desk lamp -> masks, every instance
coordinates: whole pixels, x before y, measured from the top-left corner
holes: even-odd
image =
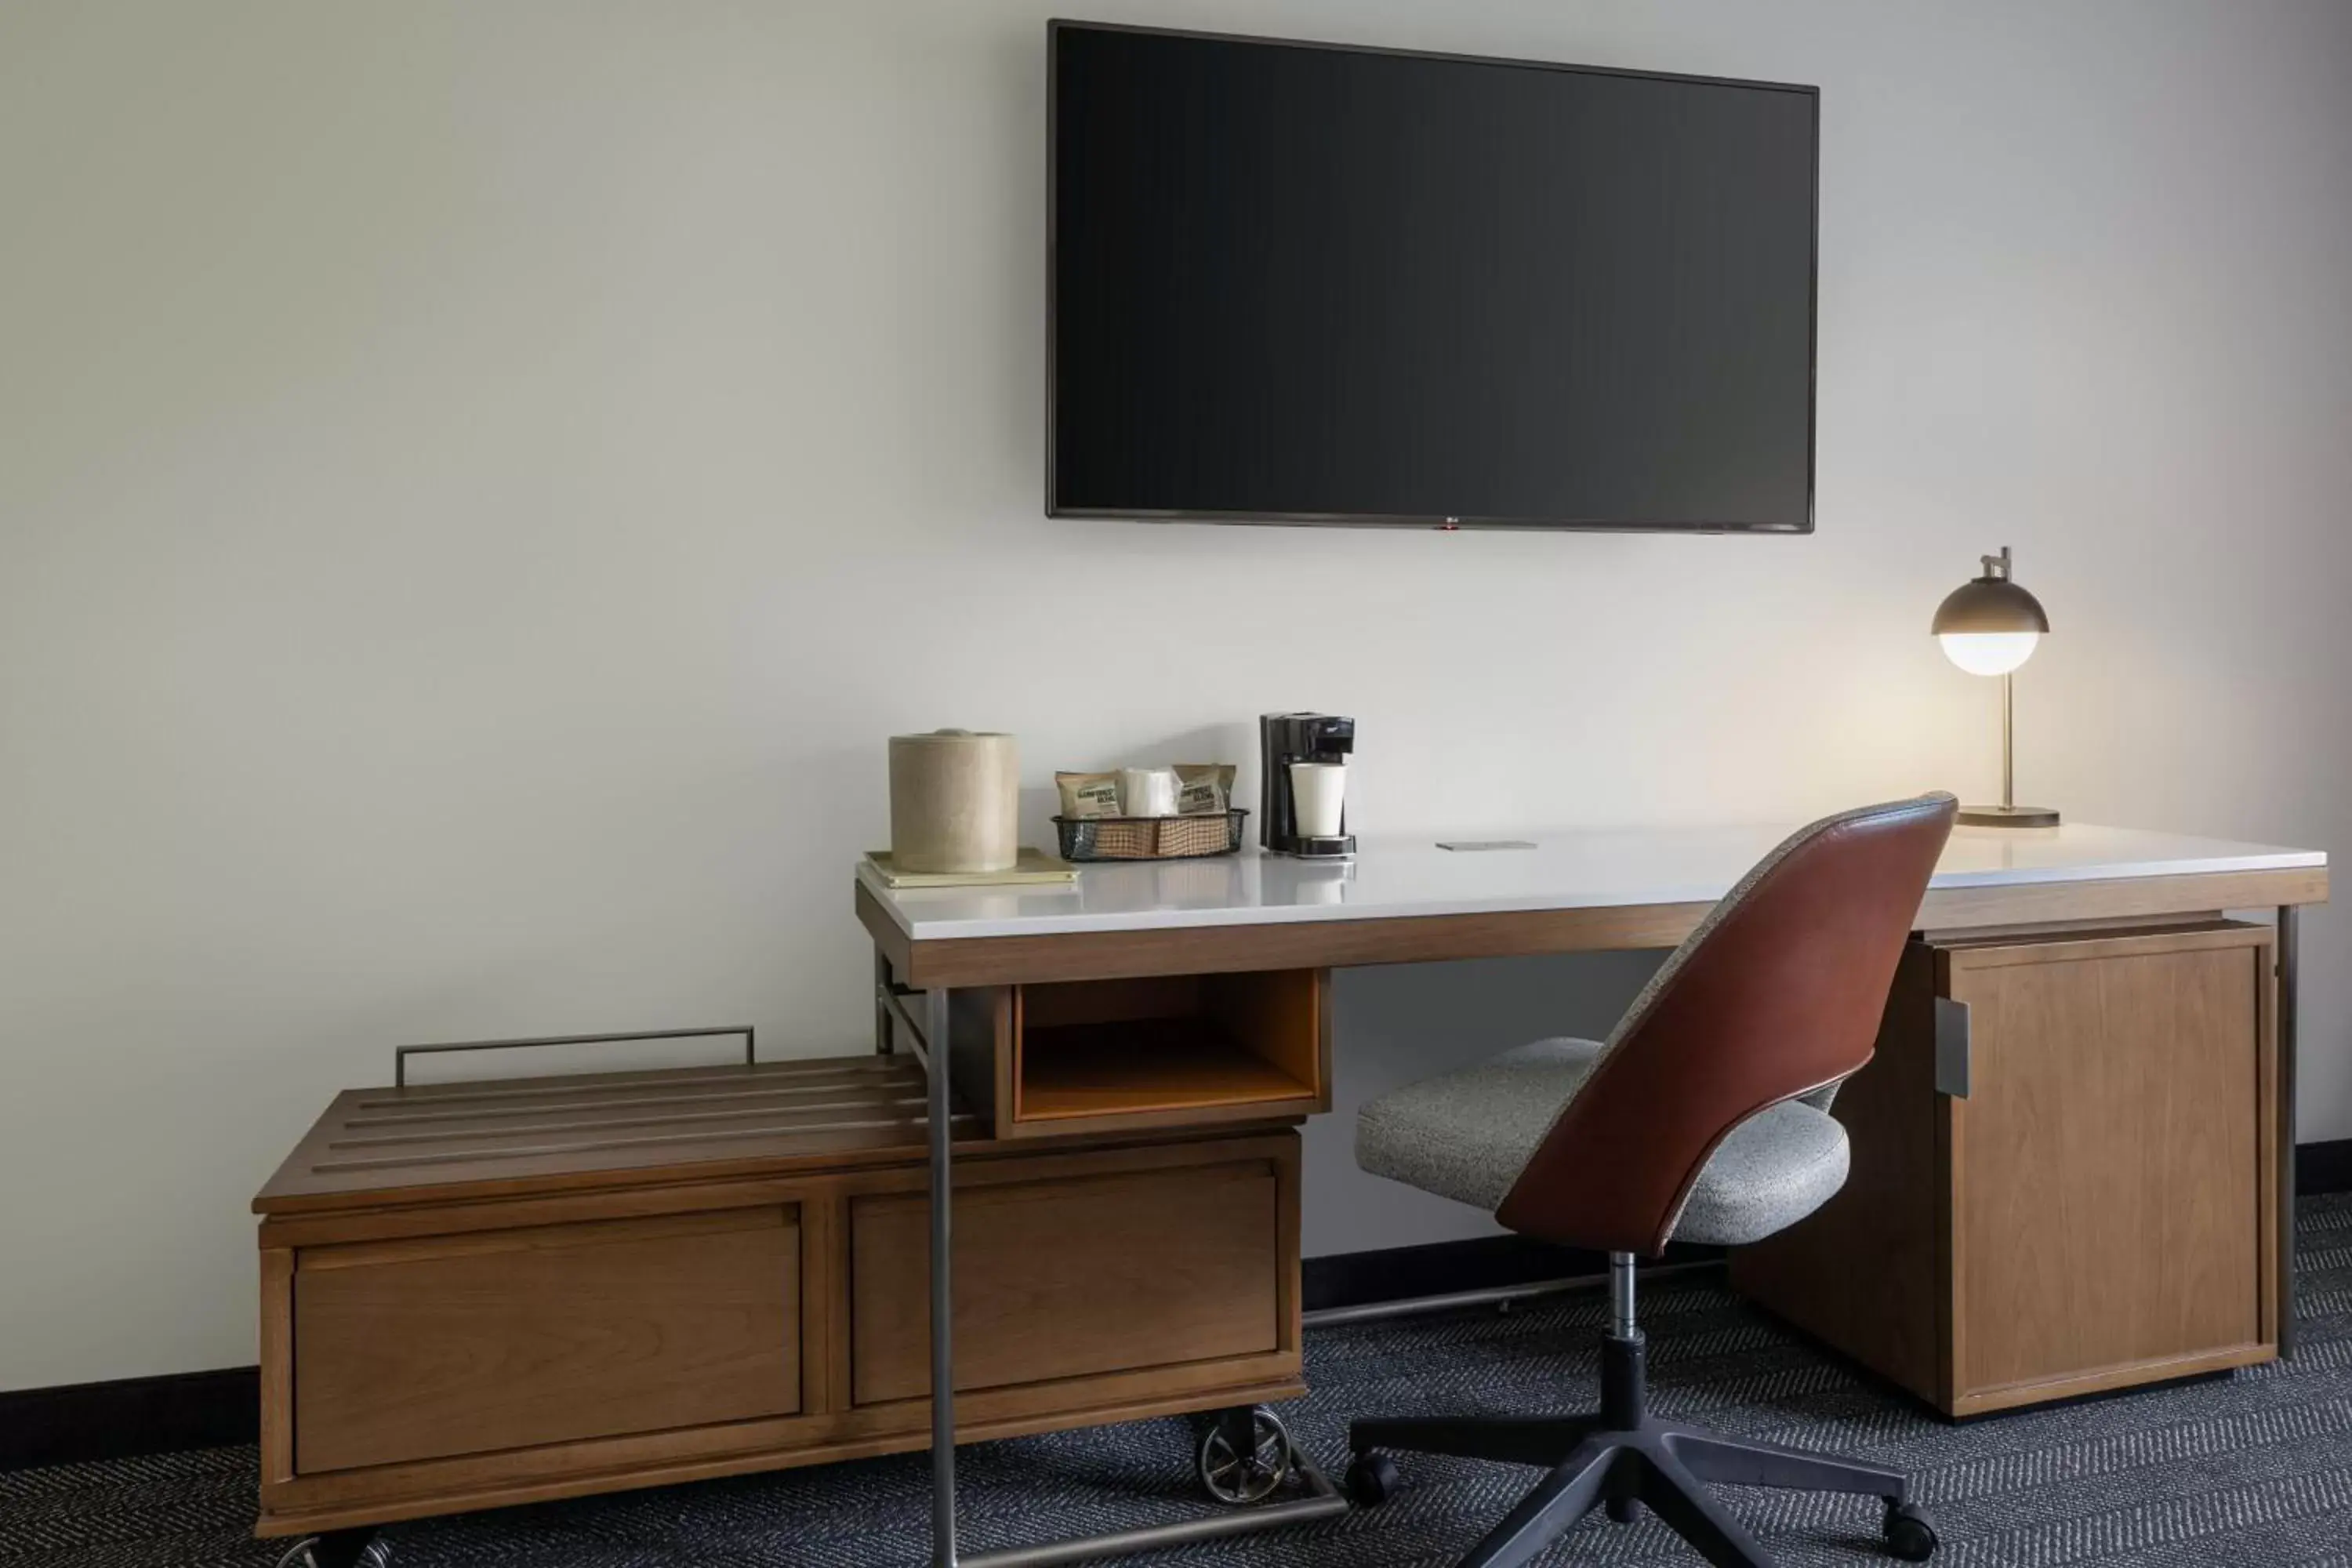
[[[2013,671],[2032,655],[2040,636],[2050,629],[2047,616],[2037,598],[2012,580],[2011,549],[2004,545],[1999,554],[1982,556],[1984,574],[1951,593],[1936,611],[1932,627],[1949,660],[1970,674],[2000,677],[2001,695],[2002,792],[2000,805],[1962,805],[1956,819],[1962,825],[2011,827],[2057,826],[2061,815],[2053,809],[2013,804]]]

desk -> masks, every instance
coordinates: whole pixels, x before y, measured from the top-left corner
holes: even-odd
[[[1328,1106],[1328,1015],[1305,984],[1269,983],[1276,996],[1234,999],[1202,977],[1307,973],[1321,979],[1331,967],[1675,945],[1789,828],[1767,826],[1532,833],[1533,849],[1446,851],[1428,840],[1366,841],[1354,863],[1332,865],[1263,857],[1087,867],[1074,886],[893,891],[861,871],[854,903],[876,946],[877,1044],[886,1051],[900,1031],[952,1047],[931,1054],[932,1388],[952,1387],[948,1237],[950,1086],[984,1103],[1001,1135],[1035,1135],[1307,1114]],[[2328,894],[2324,853],[2071,823],[2053,831],[1956,829],[1916,922],[1926,940],[2006,933],[2019,938],[2178,926],[2233,910],[2274,909],[2274,990],[2257,1024],[2272,1100],[2263,1111],[2267,1236],[2260,1250],[2275,1275],[2263,1310],[2283,1352],[2291,1334],[2295,912]],[[1082,1012],[1170,1024],[1237,1005],[1251,1018],[1290,1008],[1323,1031],[1321,1061],[1294,1053],[1255,1079],[1150,1082],[1125,1111],[1099,1097],[1087,1116],[1034,1118],[1024,1098],[1023,996],[1033,987],[1056,1019]],[[954,1563],[952,1400],[933,1403],[935,1563]],[[1048,1075],[1067,1073],[1066,1033],[1035,1059]],[[1072,1100],[1056,1077],[1038,1101],[1064,1116]],[[1154,993],[1147,981],[1194,976],[1194,993]],[[954,1022],[960,1011],[980,1026],[979,1043],[967,1053]]]
[[[1768,826],[1575,831],[1530,835],[1534,850],[1444,851],[1427,839],[1366,842],[1357,860],[1335,866],[1253,853],[1211,859],[1087,866],[1076,885],[890,891],[862,871],[856,888],[858,916],[906,982],[920,989],[1313,965],[1339,966],[1674,945],[1787,831]],[[2326,900],[2327,864],[2323,853],[2072,823],[2052,831],[1956,828],[1919,914],[1923,931],[2139,919],[2220,910],[2291,907]]]

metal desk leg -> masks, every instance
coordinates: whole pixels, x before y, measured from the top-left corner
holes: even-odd
[[[2296,1287],[2296,1063],[2299,909],[2282,905],[2276,910],[2275,933],[2276,994],[2275,1019],[2276,1073],[2279,1097],[2276,1134],[2279,1194],[2275,1253],[2279,1354],[2283,1359],[2293,1355],[2295,1338]]]
[[[932,1423],[932,1568],[956,1568],[954,1470],[955,1455],[952,1361],[951,1172],[952,1116],[950,1058],[950,991],[937,987],[927,994],[924,1058],[928,1075],[928,1126],[929,1177],[929,1336]]]
[[[1260,1504],[1218,1515],[1099,1535],[1012,1547],[959,1560],[955,1538],[953,1367],[952,1361],[951,1199],[952,1094],[949,1074],[950,992],[940,988],[927,992],[922,1023],[919,1026],[904,1004],[917,993],[887,981],[877,986],[877,999],[928,1073],[927,1127],[929,1184],[929,1340],[932,1401],[932,1568],[1045,1568],[1272,1530],[1344,1514],[1349,1501],[1303,1450],[1290,1445],[1289,1458],[1307,1494],[1289,1501]]]

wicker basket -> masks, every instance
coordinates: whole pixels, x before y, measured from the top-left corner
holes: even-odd
[[[1242,845],[1246,809],[1235,808],[1223,813],[1165,817],[1104,817],[1076,819],[1055,816],[1061,857],[1073,862],[1199,858],[1236,853]]]

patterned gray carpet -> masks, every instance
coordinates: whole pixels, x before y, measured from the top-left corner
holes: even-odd
[[[2307,1200],[2300,1215],[2303,1338],[2294,1361],[2231,1376],[1955,1426],[1933,1419],[1782,1332],[1710,1282],[1661,1284],[1643,1300],[1657,1412],[1739,1433],[1874,1459],[1909,1470],[1942,1527],[1941,1564],[2290,1565],[2352,1568],[2352,1195]],[[916,1456],[404,1525],[388,1531],[391,1568],[912,1568],[925,1561],[927,1463]],[[1602,1303],[1589,1294],[1507,1316],[1486,1312],[1321,1330],[1309,1339],[1310,1398],[1285,1410],[1296,1436],[1328,1466],[1343,1460],[1345,1421],[1356,1413],[1455,1410],[1531,1411],[1591,1404]],[[0,1475],[0,1568],[271,1568],[281,1551],[249,1539],[256,1456],[249,1447]],[[962,1451],[967,1552],[1059,1533],[1114,1529],[1198,1512],[1186,1422],[1156,1422],[980,1446]],[[1404,1490],[1386,1506],[1314,1527],[1130,1560],[1169,1568],[1330,1567],[1434,1568],[1453,1562],[1534,1479],[1528,1469],[1407,1458]],[[1788,1567],[1880,1563],[1874,1503],[1742,1489],[1731,1502]],[[1615,1528],[1596,1515],[1543,1563],[1695,1563],[1698,1560],[1652,1519]]]

